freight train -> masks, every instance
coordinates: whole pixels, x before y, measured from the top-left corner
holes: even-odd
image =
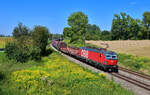
[[[76,47],[70,46],[60,40],[53,40],[52,42],[52,46],[56,48],[58,50],[64,53],[74,57],[80,60],[83,60],[90,64],[91,64],[99,68],[104,70],[105,71],[114,72],[118,72],[118,61],[117,54],[115,52],[106,50],[105,48],[100,48],[86,47],[82,47],[78,48]]]

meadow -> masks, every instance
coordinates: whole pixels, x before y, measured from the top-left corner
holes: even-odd
[[[0,48],[5,48],[6,43],[13,40],[12,39],[11,37],[0,37]]]
[[[118,84],[114,84],[113,80],[107,80],[105,77],[107,76],[103,73],[95,73],[72,62],[67,59],[59,54],[59,53],[53,51],[53,53],[52,53],[48,56],[43,57],[41,61],[40,62],[30,61],[29,61],[25,63],[17,63],[13,60],[9,60],[6,58],[4,53],[0,52],[0,95],[88,95],[120,95],[121,92],[121,95],[133,95],[133,93],[132,92],[125,89]]]

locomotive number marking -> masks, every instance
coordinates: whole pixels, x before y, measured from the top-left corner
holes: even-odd
[[[81,56],[86,57],[84,58],[88,58],[88,51],[84,50],[81,51]]]

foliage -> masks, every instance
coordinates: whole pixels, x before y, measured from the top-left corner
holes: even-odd
[[[5,52],[7,57],[10,59],[16,60],[18,62],[25,62],[29,60],[40,60],[42,56],[47,54],[46,51],[46,47],[48,43],[48,39],[52,39],[52,35],[51,35],[46,27],[40,26],[35,26],[33,30],[31,31],[33,32],[29,32],[29,28],[24,25],[23,27],[22,23],[19,23],[17,27],[15,27],[13,32],[14,40],[11,42],[7,44],[6,45],[6,50]]]
[[[71,38],[71,36],[73,33],[71,29],[72,28],[66,27],[65,27],[63,31],[64,38],[68,38],[66,37]]]
[[[41,52],[39,48],[34,46],[32,43],[34,43],[31,41],[33,40],[28,37],[27,36],[25,41],[25,38],[22,43],[21,43],[17,41],[11,42],[6,44],[5,50],[6,56],[10,59],[16,60],[18,62],[25,62],[29,60],[40,60],[41,56],[40,52]]]
[[[143,23],[146,28],[146,33],[147,39],[150,39],[150,12],[144,12],[143,15]]]
[[[53,40],[52,39],[53,34],[49,33],[49,38],[48,36],[49,40]]]
[[[33,42],[35,46],[41,49],[41,55],[44,55],[46,51],[46,47],[48,43],[49,31],[46,27],[40,26],[35,26],[33,30],[32,35]]]
[[[100,40],[111,40],[111,33],[109,31],[105,30],[103,31],[102,31],[100,36]]]
[[[124,95],[132,95],[132,93],[126,90],[119,85],[116,84],[112,81],[110,81],[105,78],[106,76],[105,74],[101,73],[98,74],[96,73],[91,72],[91,71],[81,67],[80,66],[69,61],[57,53],[54,52],[50,57],[45,57],[43,58],[44,66],[32,67],[28,69],[14,72],[13,73],[11,76],[11,81],[13,81],[13,85],[15,89],[18,89],[23,92],[30,95],[76,95],[87,95],[87,93],[90,95],[120,95],[121,92]]]
[[[52,34],[52,39],[58,39],[63,38],[63,35],[61,34],[59,34],[55,33],[57,34]]]
[[[90,44],[89,43],[85,43],[85,44],[80,42],[72,43],[70,43],[70,39],[65,39],[62,41],[68,44],[66,45],[68,45],[80,48],[81,47],[91,47],[100,48],[96,45]]]
[[[134,19],[130,16],[125,13],[120,13],[120,15],[116,14],[115,14],[113,19],[112,24],[111,32],[112,40],[117,40],[121,39],[122,40],[133,39],[131,40],[144,39],[149,38],[150,34],[149,35],[150,25],[149,20],[150,14],[149,12],[145,12],[143,15],[143,22],[138,19]]]
[[[70,39],[70,43],[74,43],[78,42],[85,43],[85,35],[87,31],[88,19],[88,18],[84,13],[80,12],[74,12],[76,13],[72,13],[68,18],[68,23],[69,27],[65,27],[63,32],[64,36],[65,37],[69,37]]]
[[[21,36],[25,36],[29,35],[29,30],[26,26],[21,23],[19,23],[17,27],[14,28],[13,33],[13,37],[17,38]]]
[[[150,27],[150,12],[144,12],[143,15],[143,22],[145,26]]]
[[[150,39],[150,22],[149,24],[150,16],[150,12],[144,12],[143,17],[143,21],[139,20],[140,19],[135,19],[125,13],[121,12],[120,14],[114,14],[114,19],[113,17],[111,31],[103,30],[105,31],[100,31],[100,29],[97,25],[93,24],[95,25],[88,24],[88,18],[86,21],[87,16],[83,16],[85,15],[81,12],[77,12],[72,14],[71,15],[68,19],[68,25],[71,27],[65,27],[63,33],[65,39],[70,39],[70,43],[82,42],[83,41],[86,39],[87,40],[127,40],[132,39],[130,40],[146,39]],[[80,28],[83,26],[85,26],[84,28]]]
[[[148,74],[150,75],[150,68],[149,70],[150,66],[150,59],[145,57],[137,57],[132,55],[122,54],[118,54],[119,60],[119,65],[123,66],[127,68],[129,68],[133,70],[138,71],[143,73]]]
[[[100,29],[97,25],[93,24],[95,25],[88,24],[88,30],[87,30],[85,39],[88,40],[100,40],[101,36],[101,30]]]
[[[20,70],[29,68],[33,66],[40,66],[42,65],[41,62],[32,61],[28,61],[26,64],[22,64],[15,62],[17,61],[12,60],[8,60],[8,59],[5,55],[5,53],[0,52],[0,95],[27,95],[23,92],[22,92],[18,89],[14,89],[13,82],[9,79],[11,79],[12,72],[14,72]]]

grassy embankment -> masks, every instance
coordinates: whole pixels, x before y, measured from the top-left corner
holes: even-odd
[[[120,53],[118,54],[119,60],[119,66],[120,66],[130,69],[140,72],[146,74],[150,75],[150,58],[144,57],[137,57],[132,55]]]
[[[6,43],[10,41],[12,41],[12,37],[0,37],[0,48],[5,48]]]
[[[59,54],[55,52],[54,52],[50,55],[46,57],[43,57],[41,62],[30,61],[26,63],[20,64],[22,63],[16,63],[13,61],[8,61],[8,60],[5,56],[5,54],[1,52],[0,55],[0,95],[88,95],[121,95],[133,95],[133,93],[121,87],[120,85],[116,84],[112,81],[105,79],[105,74],[101,73],[103,74],[94,73],[70,61]]]

